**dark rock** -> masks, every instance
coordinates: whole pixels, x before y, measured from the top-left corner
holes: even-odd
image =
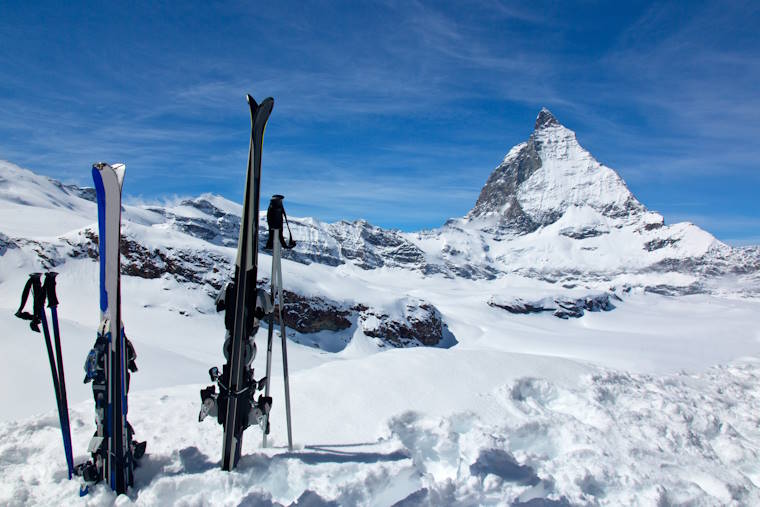
[[[648,231],[659,229],[663,227],[664,225],[664,220],[659,222],[647,223],[644,227],[645,230]]]
[[[439,344],[443,338],[444,328],[440,312],[432,304],[422,301],[408,302],[405,307],[404,318],[394,320],[389,316],[369,308],[362,311],[359,318],[363,331],[365,335],[377,338],[394,347],[404,347],[421,345],[426,346],[434,346]]]
[[[593,226],[586,226],[578,229],[568,228],[560,230],[559,234],[570,238],[580,240],[588,238],[600,236],[610,232],[606,230],[599,229]]]
[[[75,196],[95,203],[97,199],[95,189],[92,187],[80,187],[76,185],[68,185],[52,178],[48,178],[48,181],[66,194]]]
[[[556,301],[557,307],[553,314],[554,316],[562,319],[575,318],[581,318],[584,314],[584,308],[576,303],[575,301],[563,301],[559,300],[561,301]]]
[[[4,234],[0,232],[0,256],[4,255],[8,250],[18,248],[18,246],[15,241],[14,241]]]
[[[550,127],[555,126],[560,126],[560,124],[554,115],[546,108],[542,108],[537,117],[534,126],[534,130],[539,130]]]
[[[509,303],[498,303],[493,300],[489,300],[487,304],[490,306],[500,308],[514,314],[520,314],[539,313],[545,311],[551,311],[553,308],[544,308],[540,301],[535,303],[526,302],[519,298],[516,298],[515,300]]]
[[[668,238],[664,239],[658,239],[652,240],[644,244],[644,250],[651,252],[668,246],[677,244],[681,240],[672,238]]]
[[[314,333],[322,331],[340,331],[350,328],[352,324],[350,319],[352,312],[342,308],[338,304],[319,297],[305,297],[290,291],[285,290],[283,295],[285,303],[283,307],[283,319],[286,326],[301,333]]]
[[[655,286],[646,286],[644,289],[645,292],[668,296],[677,296],[697,294],[704,292],[704,287],[696,281],[690,285],[686,286],[673,286],[664,284],[660,284]]]
[[[216,218],[220,218],[228,214],[221,210],[209,201],[201,197],[196,199],[190,199],[181,201],[180,205],[192,207],[208,215],[210,215]]]
[[[485,215],[489,213],[505,211],[500,220],[500,227],[526,233],[536,230],[538,226],[522,209],[517,199],[517,188],[543,166],[532,138],[518,151],[517,155],[499,165],[490,175],[481,191],[474,207],[467,216],[473,218]]]
[[[582,317],[586,311],[596,312],[601,311],[610,311],[615,309],[612,299],[621,300],[615,294],[605,293],[599,294],[593,294],[580,298],[572,298],[563,296],[544,298],[536,301],[530,302],[517,298],[511,301],[500,301],[492,298],[486,303],[490,306],[502,309],[514,314],[526,314],[552,311],[554,316],[564,319]]]
[[[150,250],[124,234],[120,240],[121,260],[121,274],[148,279],[155,279],[167,274],[172,276],[179,281],[201,284],[210,284],[216,291],[222,287],[222,279],[218,265],[229,266],[229,259],[212,252],[189,249],[174,250],[168,248],[164,251],[157,249]],[[69,255],[74,258],[86,257],[95,260],[99,259],[98,236],[93,229],[86,229],[82,235],[79,242],[68,242],[73,247]]]

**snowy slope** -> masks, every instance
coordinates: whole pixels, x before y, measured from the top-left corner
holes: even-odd
[[[88,194],[77,187],[67,187],[56,181],[42,177],[8,162],[0,160],[0,214],[1,232],[6,235],[23,237],[29,239],[56,236],[91,223],[96,208],[94,203],[83,198]]]
[[[198,424],[199,389],[208,384],[208,367],[222,364],[223,321],[214,310],[213,296],[229,275],[239,224],[240,205],[209,194],[164,205],[124,205],[123,314],[126,331],[136,348],[139,370],[132,378],[130,420],[149,449],[129,496],[116,498],[102,485],[82,500],[77,497],[78,484],[67,480],[42,337],[12,315],[29,271],[59,270],[60,312],[75,454],[80,462],[93,428],[93,406],[81,368],[97,327],[97,227],[92,191],[55,182],[8,163],[0,164],[0,325],[5,332],[0,358],[0,448],[0,505],[171,505],[699,505],[751,505],[760,503],[760,439],[756,411],[760,395],[760,249],[732,249],[691,224],[664,225],[662,217],[639,203],[614,171],[598,163],[548,111],[541,111],[529,140],[512,149],[488,180],[472,212],[435,230],[411,233],[383,230],[364,221],[327,223],[308,217],[290,221],[300,246],[283,262],[285,286],[295,296],[343,316],[349,326],[311,333],[288,329],[296,451],[286,451],[281,367],[275,360],[271,449],[260,449],[260,430],[247,429],[241,467],[231,474],[219,471],[221,428],[211,420]],[[520,316],[503,309],[515,301],[582,300],[590,294],[609,296],[615,311],[588,311],[564,321],[546,313]],[[395,325],[431,316],[440,320],[445,339],[435,347],[393,348],[421,342],[389,340],[381,335]],[[260,255],[260,270],[265,276],[271,268],[269,255]],[[259,373],[265,365],[262,352],[253,363]],[[263,328],[257,337],[260,352],[266,336]]]
[[[722,323],[706,316],[701,322],[704,341],[694,343],[689,335],[698,325],[679,333],[668,327],[687,324],[692,304],[675,302],[665,309],[628,312],[629,307],[563,332],[551,328],[551,316],[537,329],[522,315],[506,334],[491,331],[452,350],[417,348],[370,354],[314,355],[313,350],[291,343],[295,452],[286,451],[280,369],[274,372],[273,450],[259,449],[259,430],[247,430],[243,458],[237,472],[229,474],[219,471],[220,428],[212,422],[197,423],[198,388],[204,384],[205,368],[173,359],[169,351],[151,348],[140,333],[133,333],[141,367],[130,400],[130,418],[139,435],[149,441],[149,453],[127,500],[143,505],[261,505],[335,501],[339,505],[392,505],[405,499],[408,505],[502,505],[544,498],[548,505],[648,505],[688,503],[695,505],[751,505],[760,501],[756,412],[760,363],[752,359],[696,373],[637,373],[611,369],[560,357],[572,353],[557,346],[549,354],[522,354],[511,350],[533,348],[538,337],[588,346],[598,363],[622,361],[635,365],[639,356],[660,357],[659,372],[720,361]],[[54,409],[43,414],[0,423],[0,504],[9,505],[89,504],[111,505],[115,498],[102,486],[84,500],[77,499],[77,483],[67,482]],[[71,406],[75,454],[81,460],[92,428],[92,403],[88,401]],[[175,353],[220,346],[221,339],[210,339],[199,330],[183,337],[184,346],[173,344]],[[726,331],[732,335],[751,334],[757,343],[757,320],[737,309],[733,320],[746,326]],[[166,335],[175,335],[175,320],[167,313],[153,318],[153,328],[165,331],[151,342],[164,343]],[[162,364],[171,364],[187,383],[145,388],[158,383]],[[760,352],[746,341],[732,355]],[[76,334],[75,327],[64,321],[64,337]],[[43,363],[41,351],[37,349],[28,362]],[[49,387],[38,392],[53,407]],[[608,340],[627,327],[628,331],[617,343]],[[631,331],[629,320],[650,323]],[[757,305],[746,308],[756,314]]]

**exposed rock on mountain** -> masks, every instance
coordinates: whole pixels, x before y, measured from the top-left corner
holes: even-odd
[[[578,142],[574,132],[561,125],[548,109],[542,109],[537,117],[535,128],[528,141],[512,148],[502,162],[491,174],[468,218],[473,219],[496,214],[501,229],[517,233],[526,233],[555,222],[572,206],[588,206],[607,217],[632,219],[646,210],[630,192],[621,178],[611,169],[597,162]]]
[[[283,319],[286,326],[302,333],[314,333],[324,331],[340,331],[348,329],[352,326],[352,310],[347,309],[336,303],[321,297],[306,297],[284,289]],[[277,318],[275,322],[279,323]]]
[[[554,316],[564,319],[582,317],[586,311],[596,312],[601,311],[610,311],[616,308],[612,300],[622,301],[620,297],[614,294],[605,293],[591,294],[581,297],[560,296],[548,297],[535,301],[526,301],[520,298],[510,299],[505,299],[494,296],[488,302],[489,306],[503,309],[514,314],[523,314],[547,312],[553,312]]]
[[[760,248],[732,248],[690,223],[666,225],[662,216],[649,210],[634,197],[616,172],[595,160],[579,143],[574,132],[562,125],[546,108],[541,110],[528,140],[513,147],[489,176],[472,210],[465,217],[450,219],[441,228],[413,233],[382,229],[363,220],[327,223],[311,218],[290,217],[293,234],[298,243],[295,249],[283,251],[284,258],[302,264],[414,273],[414,277],[443,277],[448,279],[481,281],[516,276],[546,284],[552,295],[526,300],[491,302],[510,311],[552,311],[561,318],[614,307],[608,300],[563,297],[560,291],[571,288],[599,291],[629,287],[670,295],[701,293],[760,295]],[[146,279],[169,278],[181,283],[194,284],[213,298],[230,274],[239,229],[241,206],[219,196],[208,194],[167,205],[123,206],[122,273]],[[0,161],[0,258],[33,258],[40,268],[54,268],[72,259],[97,259],[96,213],[93,190],[57,182]],[[337,303],[322,297],[319,290],[290,291],[284,317],[288,326],[302,333],[348,330],[359,325],[365,335],[392,346],[441,344],[446,338],[444,316],[432,304],[397,294],[398,315],[374,308],[357,293],[350,302]],[[266,237],[265,217],[262,213],[260,232],[262,245]]]
[[[387,230],[374,226],[363,220],[353,222],[341,221],[330,224],[311,219],[292,218],[290,222],[294,233],[299,239],[295,249],[284,251],[283,257],[297,262],[308,263],[314,262],[333,266],[350,263],[364,269],[373,269],[381,267],[395,267],[411,269],[424,269],[426,262],[424,253],[401,233],[394,230]],[[266,223],[262,219],[261,235],[263,239],[266,234]]]
[[[408,299],[402,303],[401,314],[395,318],[385,314],[379,314],[371,308],[359,307],[361,327],[365,335],[382,339],[386,343],[396,347],[423,346],[434,346],[440,344],[443,339],[444,327],[440,312],[431,304],[422,300]]]

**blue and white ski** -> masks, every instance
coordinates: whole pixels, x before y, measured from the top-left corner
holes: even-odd
[[[78,466],[78,471],[88,485],[104,480],[117,494],[125,493],[133,483],[134,460],[145,451],[145,443],[137,444],[132,441],[132,430],[127,421],[128,406],[127,395],[129,383],[129,371],[136,371],[133,348],[125,336],[121,315],[120,274],[121,205],[122,189],[125,172],[124,164],[97,163],[93,165],[92,174],[96,191],[98,210],[100,271],[100,321],[96,343],[88,356],[85,366],[85,382],[92,382],[96,409],[96,431],[88,449],[94,460]]]

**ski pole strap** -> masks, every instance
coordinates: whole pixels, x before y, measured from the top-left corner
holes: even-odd
[[[282,243],[284,248],[289,249],[294,248],[296,244],[296,243],[293,239],[292,234],[284,207],[283,206],[282,210],[285,221],[289,234],[289,240],[286,246],[283,241]]]
[[[40,332],[41,314],[44,310],[45,292],[42,290],[41,273],[31,273],[29,279],[23,289],[19,308],[14,315],[23,320],[29,320],[31,329],[36,332]],[[33,314],[23,310],[26,305],[30,294],[31,291],[33,302]]]
[[[49,272],[45,274],[45,278],[43,286],[48,303],[49,308],[57,307],[59,303],[56,293],[56,276],[59,274],[56,272]]]

